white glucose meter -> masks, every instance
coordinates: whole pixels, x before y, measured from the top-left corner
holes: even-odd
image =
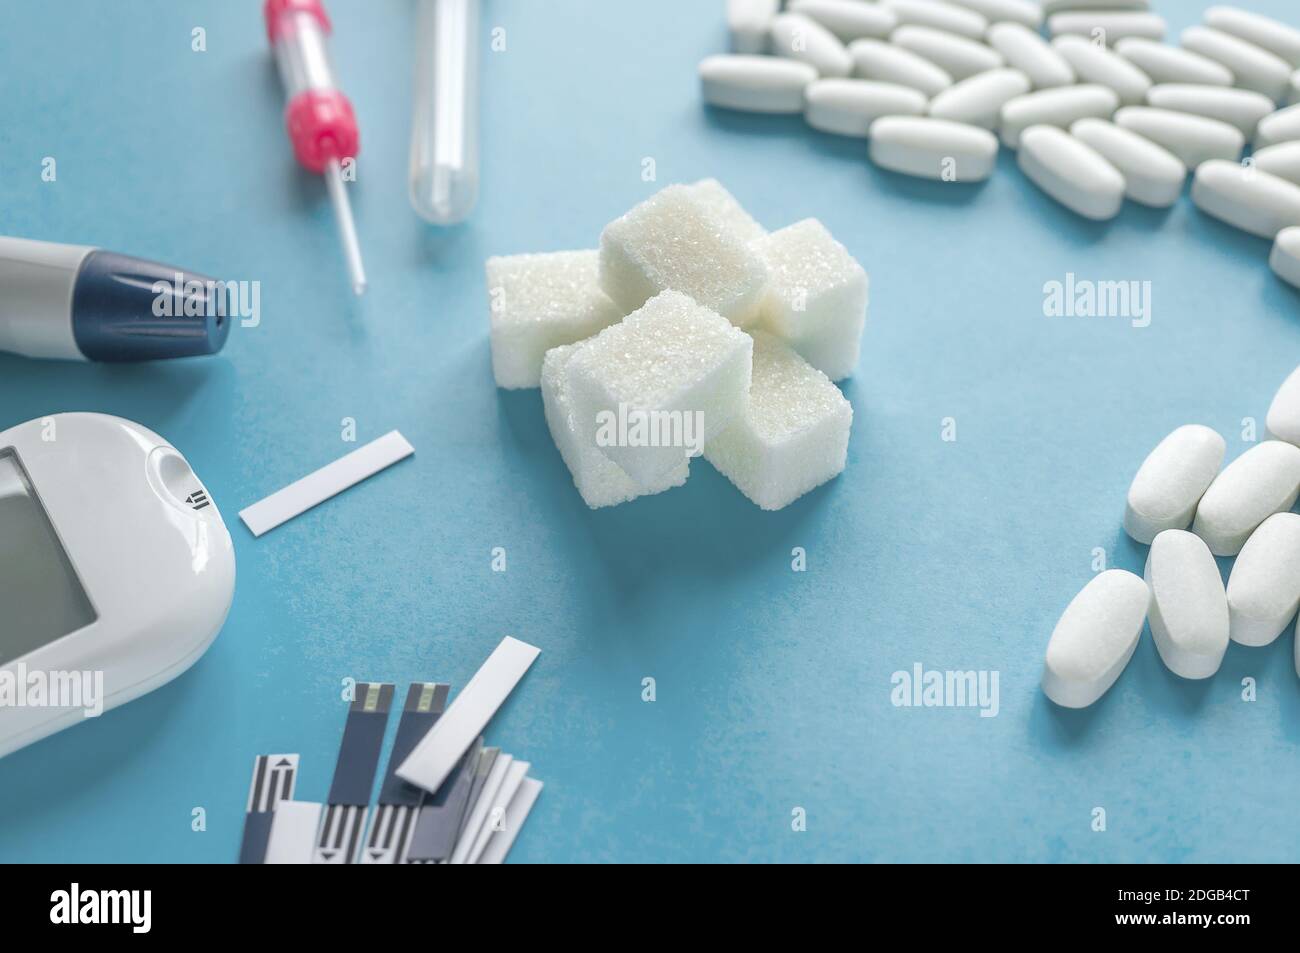
[[[158,688],[190,667],[212,642],[224,622],[234,594],[235,564],[232,542],[216,506],[182,455],[156,434],[128,420],[94,413],[69,413],[33,420],[0,433],[0,757],[86,718],[85,702],[74,708],[55,688],[70,683],[73,672],[102,678],[102,708],[107,710]],[[43,680],[46,691],[29,693],[28,686]]]

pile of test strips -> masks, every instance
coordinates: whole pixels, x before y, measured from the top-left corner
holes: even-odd
[[[258,755],[250,786],[240,862],[254,864],[430,864],[499,864],[504,860],[541,791],[543,783],[529,776],[530,764],[483,744],[482,730],[540,652],[536,647],[507,637],[448,707],[449,685],[438,683],[410,684],[372,818],[372,794],[394,692],[393,684],[357,683],[326,803],[294,800],[299,754]]]
[[[1246,646],[1270,645],[1287,627],[1300,609],[1300,514],[1289,512],[1300,495],[1300,371],[1297,367],[1277,392],[1265,420],[1270,438],[1255,445],[1221,470],[1226,444],[1221,435],[1200,424],[1175,429],[1147,456],[1128,491],[1123,527],[1134,540],[1150,546],[1143,579],[1119,568],[1098,573],[1070,603],[1049,639],[1042,685],[1049,698],[1065,707],[1086,707],[1101,697],[1119,677],[1136,648],[1143,627],[1148,621],[1158,652],[1171,672],[1188,679],[1208,678],[1218,670],[1230,640]],[[1215,557],[1236,557],[1225,589]],[[1295,649],[1296,670],[1300,674],[1300,632]]]
[[[762,509],[778,510],[843,471],[853,411],[835,383],[854,372],[866,318],[868,283],[866,272],[820,222],[810,218],[768,234],[718,181],[708,180],[665,188],[604,228],[598,250],[493,257],[486,262],[492,360],[497,385],[506,389],[540,387],[549,429],[583,499],[594,509],[683,485],[693,456],[701,454]]]
[[[1269,264],[1282,279],[1300,288],[1300,30],[1233,6],[1211,6],[1204,23],[1184,30],[1178,47],[1163,44],[1167,23],[1140,0],[789,0],[783,13],[780,0],[727,0],[733,54],[709,56],[700,65],[703,96],[713,106],[763,113],[802,113],[810,126],[828,133],[869,138],[868,155],[880,166],[900,173],[951,182],[978,182],[993,174],[1000,142],[1018,152],[1018,167],[1045,193],[1081,216],[1102,221],[1117,216],[1125,198],[1145,205],[1167,208],[1180,198],[1189,170],[1195,172],[1191,198],[1202,211],[1239,229],[1275,241]],[[1245,164],[1240,160],[1248,141],[1255,150]]]

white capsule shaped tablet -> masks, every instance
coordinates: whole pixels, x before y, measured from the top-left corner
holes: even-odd
[[[1128,491],[1123,524],[1126,532],[1139,543],[1149,544],[1162,532],[1173,529],[1185,529],[1191,524],[1201,498],[1219,473],[1226,447],[1224,439],[1214,430],[1202,425],[1184,425],[1171,432],[1150,453],[1139,468]]]
[[[1025,74],[1016,69],[1000,68],[969,77],[937,95],[929,104],[928,113],[933,117],[966,123],[992,130],[999,126],[1001,106],[1010,99],[1029,92],[1031,85]]]
[[[1155,83],[1186,83],[1202,85],[1231,86],[1234,79],[1232,72],[1224,65],[1208,58],[1181,48],[1142,38],[1130,37],[1119,40],[1115,45],[1115,51],[1142,70]]]
[[[1042,687],[1049,699],[1066,708],[1084,708],[1097,701],[1116,681],[1132,657],[1146,619],[1150,598],[1149,588],[1143,579],[1128,571],[1113,569],[1100,572],[1071,601],[1057,623],[1047,647]]]
[[[1092,11],[1074,10],[1055,14],[1048,19],[1048,32],[1053,37],[1076,35],[1112,46],[1122,39],[1135,37],[1158,41],[1164,38],[1167,28],[1166,20],[1156,14],[1147,12],[1106,10]]]
[[[1255,135],[1254,144],[1256,149],[1262,149],[1279,143],[1300,140],[1300,105],[1292,105],[1267,115],[1260,120]]]
[[[1300,446],[1300,367],[1297,367],[1286,379],[1276,393],[1270,406],[1266,420],[1267,433],[1272,437]],[[1278,236],[1279,243],[1286,235],[1286,240],[1300,245],[1300,229],[1288,229]],[[1300,255],[1300,246],[1295,251]]]
[[[1267,646],[1280,635],[1300,607],[1300,515],[1284,512],[1268,517],[1248,538],[1236,559],[1230,574],[1227,589],[1231,640],[1246,646]]]
[[[1148,105],[1220,120],[1236,127],[1248,141],[1254,135],[1259,122],[1274,111],[1276,105],[1263,94],[1250,90],[1227,87],[1193,84],[1170,83],[1151,86],[1146,95]]]
[[[872,125],[869,155],[874,162],[884,168],[912,176],[949,181],[972,182],[986,180],[994,169],[998,150],[998,140],[992,133],[974,126],[928,117],[891,117],[880,118]]]
[[[1215,5],[1206,10],[1203,17],[1206,25],[1232,35],[1277,55],[1294,67],[1300,67],[1300,30],[1274,19],[1233,6]]]
[[[1260,237],[1274,239],[1285,227],[1300,226],[1300,186],[1252,167],[1226,160],[1211,160],[1198,167],[1195,173],[1191,193],[1192,200],[1202,211],[1232,226]]]
[[[1081,82],[1098,84],[1113,90],[1119,98],[1121,105],[1130,105],[1142,102],[1151,86],[1151,81],[1139,68],[1115,52],[1079,36],[1067,35],[1056,38],[1052,44],[1072,66]]]
[[[845,43],[865,37],[886,39],[899,23],[896,16],[890,9],[875,3],[865,3],[860,0],[792,0],[786,8],[791,12],[802,14],[820,23]]]
[[[1119,100],[1114,91],[1104,86],[1088,84],[1040,90],[1010,100],[1003,106],[1000,119],[1000,133],[1003,142],[1010,148],[1018,148],[1021,133],[1030,126],[1046,124],[1065,129],[1079,119],[1088,117],[1109,118],[1119,106]]]
[[[1236,85],[1262,93],[1277,102],[1285,95],[1292,70],[1286,62],[1264,49],[1216,29],[1199,25],[1186,28],[1179,38],[1183,47],[1221,63],[1234,73]]]
[[[1076,82],[1075,72],[1067,60],[1035,31],[1017,22],[994,23],[989,30],[985,41],[1003,56],[1008,66],[1019,70],[1028,76],[1034,88],[1041,89],[1072,85]]]
[[[1005,65],[1001,54],[980,42],[940,30],[924,26],[901,26],[890,36],[890,42],[902,48],[907,49],[933,62],[958,81],[981,72]]]
[[[1300,69],[1292,74],[1288,83],[1285,100],[1286,104],[1295,104],[1300,103]]]
[[[942,31],[974,40],[982,40],[989,24],[986,18],[972,10],[943,2],[937,3],[932,0],[881,0],[881,5],[889,9],[896,15],[900,26],[915,25]]]
[[[1188,171],[1179,159],[1159,145],[1108,120],[1085,117],[1070,126],[1071,134],[1094,148],[1123,174],[1126,182],[1126,196],[1141,204],[1157,208],[1171,207],[1181,195]]]
[[[1025,130],[1020,137],[1018,164],[1029,179],[1047,194],[1079,215],[1096,220],[1107,220],[1119,214],[1126,188],[1124,176],[1096,150],[1056,126],[1040,125]]]
[[[1256,169],[1278,176],[1296,184],[1300,184],[1300,142],[1285,142],[1256,150],[1250,158]]]
[[[714,55],[705,58],[699,65],[703,99],[714,106],[745,111],[768,113],[798,113],[804,110],[804,88],[819,77],[816,69],[805,63],[769,56],[733,55]]]
[[[861,78],[909,86],[922,92],[928,97],[932,97],[953,84],[953,78],[939,67],[920,55],[888,43],[872,39],[861,39],[850,44],[849,51],[854,63],[854,74]]]
[[[1192,526],[1192,531],[1204,539],[1213,553],[1219,556],[1235,556],[1253,531],[1272,514],[1289,510],[1300,493],[1300,447],[1277,440],[1266,440],[1255,445],[1225,467],[1210,485],[1201,499]]]
[[[843,43],[832,33],[823,26],[810,18],[796,13],[783,13],[774,18],[771,29],[773,51],[777,56],[807,63],[816,69],[821,77],[846,77],[853,71],[853,61]]]
[[[1152,543],[1143,576],[1151,592],[1148,621],[1157,650],[1168,668],[1182,678],[1201,679],[1213,675],[1220,666],[1229,642],[1230,621],[1225,588],[1215,559],[1201,538],[1184,530],[1165,530]]]
[[[947,0],[947,2],[973,11],[983,16],[992,25],[1008,22],[1015,23],[1036,30],[1042,25],[1044,17],[1041,7],[1035,0]]]
[[[1246,144],[1241,131],[1231,125],[1218,120],[1154,107],[1132,106],[1120,109],[1114,116],[1115,123],[1155,142],[1174,154],[1189,168],[1193,169],[1209,159],[1237,160]]]
[[[865,138],[872,123],[882,115],[921,115],[926,111],[927,97],[917,90],[902,85],[857,79],[831,78],[817,80],[806,88],[805,118],[809,125],[819,130],[835,134]]]
[[[1275,239],[1269,262],[1271,268],[1278,277],[1295,287],[1300,289],[1300,228],[1291,227],[1280,232]],[[1287,437],[1291,442],[1300,444],[1300,437],[1295,438]]]
[[[780,0],[727,0],[727,23],[730,34],[732,52],[739,54],[760,54],[766,52],[769,43],[771,23],[780,9]]]

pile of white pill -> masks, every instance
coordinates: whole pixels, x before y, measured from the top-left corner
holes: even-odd
[[[817,219],[807,219],[769,234],[716,179],[691,184],[668,186],[605,227],[598,249],[495,257],[486,260],[492,365],[496,384],[503,388],[541,388],[547,425],[583,499],[592,508],[613,505],[682,485],[688,477],[691,456],[701,455],[762,509],[779,510],[844,470],[853,409],[833,382],[849,376],[856,367],[867,308],[868,277],[860,265]]]
[[[1300,495],[1300,371],[1298,367],[1278,390],[1265,419],[1269,438],[1255,445],[1221,469],[1226,445],[1221,435],[1202,425],[1183,425],[1163,439],[1141,465],[1128,491],[1123,527],[1134,540],[1150,546],[1143,578],[1118,568],[1099,573],[1072,599],[1053,632],[1048,646],[1042,685],[1047,696],[1064,707],[1086,707],[1101,697],[1119,677],[1135,650],[1145,622],[1149,624],[1159,655],[1172,672],[1187,679],[1204,679],[1217,672],[1230,640],[1249,647],[1272,644],[1300,610],[1300,515],[1289,512]],[[1215,557],[1236,557],[1225,588]],[[1300,674],[1300,631],[1295,648],[1295,667]]]
[[[1166,22],[1139,0],[787,0],[727,0],[727,17],[734,53],[707,57],[699,66],[704,99],[714,106],[762,113],[802,113],[809,125],[824,132],[869,139],[868,154],[880,166],[900,173],[945,181],[978,182],[993,174],[1000,142],[1017,153],[1018,167],[1041,190],[1079,215],[1102,221],[1118,215],[1125,198],[1150,207],[1169,207],[1181,196],[1189,170],[1194,174],[1192,200],[1202,211],[1246,232],[1275,240],[1269,264],[1281,278],[1300,288],[1300,30],[1233,6],[1213,6],[1205,12],[1204,23],[1182,31],[1179,46],[1165,45]],[[1240,161],[1249,142],[1254,153]]]

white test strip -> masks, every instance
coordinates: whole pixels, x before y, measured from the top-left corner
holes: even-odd
[[[464,862],[470,864],[477,864],[493,833],[504,829],[505,817],[508,806],[518,791],[531,766],[528,762],[514,760],[510,766],[499,790],[487,807],[482,824],[472,842]]]
[[[285,800],[278,803],[272,823],[264,864],[311,864],[323,806],[319,803]]]
[[[471,813],[456,843],[449,863],[454,864],[472,863],[470,856],[471,850],[480,830],[485,826],[490,807],[497,803],[504,784],[513,766],[513,757],[503,753],[496,760],[487,778],[480,796],[471,809]]]
[[[414,453],[413,448],[398,431],[394,430],[298,480],[258,502],[240,511],[239,515],[254,536],[259,536]]]
[[[430,730],[423,737],[397,771],[399,777],[434,794],[469,747],[480,735],[497,710],[540,653],[540,648],[506,636]]]
[[[542,781],[525,776],[518,791],[507,807],[502,829],[493,832],[477,862],[481,864],[499,864],[503,863],[544,786]]]

